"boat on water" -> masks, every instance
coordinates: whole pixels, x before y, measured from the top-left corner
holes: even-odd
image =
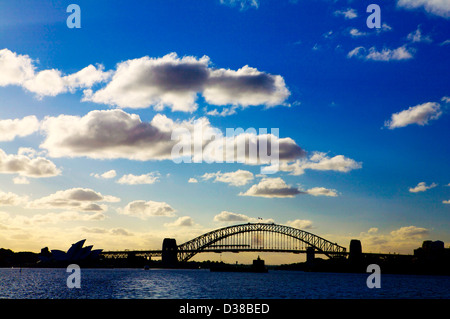
[[[223,264],[211,265],[210,270],[212,272],[246,272],[263,273],[267,273],[268,271],[267,267],[265,265],[264,260],[260,259],[259,255],[256,260],[253,260],[253,264],[251,265],[241,265]]]

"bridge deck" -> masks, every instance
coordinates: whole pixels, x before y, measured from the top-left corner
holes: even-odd
[[[302,249],[278,249],[259,247],[261,248],[256,248],[222,247],[216,247],[214,248],[207,248],[200,251],[194,250],[187,250],[177,251],[180,253],[184,253],[199,252],[203,253],[208,252],[219,253],[230,252],[234,253],[245,252],[279,252],[299,254],[306,253],[306,250]],[[103,256],[109,258],[125,258],[130,255],[152,257],[161,257],[162,253],[162,250],[150,250],[146,251],[142,250],[128,250],[124,251],[105,251],[100,254]],[[332,254],[337,255],[337,252],[319,251],[315,251],[315,254]],[[347,255],[347,252],[343,252],[339,255]]]

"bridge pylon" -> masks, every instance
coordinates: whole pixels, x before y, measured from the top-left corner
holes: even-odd
[[[176,241],[176,239],[172,238],[164,238],[162,248],[161,256],[164,267],[174,267],[177,265],[178,259],[178,247]]]

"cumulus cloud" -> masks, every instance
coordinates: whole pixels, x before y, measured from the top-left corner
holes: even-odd
[[[110,230],[110,233],[115,236],[132,236],[134,235],[125,229],[121,228],[115,228]]]
[[[169,227],[190,227],[194,225],[193,219],[189,216],[181,216],[183,217],[179,217],[178,219],[171,223],[165,223],[164,226]]]
[[[55,176],[60,175],[61,171],[56,166],[54,163],[47,159],[42,157],[34,157],[25,155],[24,153],[15,155],[16,154],[8,154],[0,149],[0,173],[14,174],[15,173],[21,175],[19,176],[36,178],[45,177],[51,177]]]
[[[307,194],[314,196],[322,196],[337,197],[338,195],[337,191],[333,189],[329,189],[322,187],[316,187],[303,191],[306,195]]]
[[[395,49],[389,49],[385,48],[381,51],[377,51],[376,47],[372,47],[368,50],[364,47],[361,46],[354,49],[347,54],[348,59],[353,57],[365,60],[380,61],[389,62],[387,61],[392,61],[407,60],[413,58],[413,50],[409,49],[405,46],[402,46]]]
[[[217,222],[262,222],[267,223],[274,222],[274,220],[272,219],[266,219],[250,217],[246,215],[227,211],[222,211],[222,212],[214,216],[214,221]]]
[[[426,43],[430,43],[433,41],[430,36],[426,35],[423,35],[421,30],[420,25],[419,25],[417,29],[409,34],[408,33],[407,39],[412,42],[415,43],[425,42]]]
[[[17,176],[13,178],[13,183],[16,184],[21,184],[23,185],[30,184],[30,182],[26,177],[22,176]]]
[[[0,52],[0,86],[15,85],[20,85],[24,83],[28,79],[32,78],[34,75],[34,69],[33,60],[29,56],[25,55],[19,55],[7,49],[2,49]]]
[[[308,169],[312,170],[325,171],[348,172],[352,170],[359,169],[362,167],[362,163],[349,158],[342,155],[337,155],[333,157],[329,157],[327,153],[321,152],[313,152],[312,155],[305,159],[297,160],[291,163],[286,162],[281,162],[278,167],[280,171],[290,172],[291,175],[302,175]],[[263,170],[263,173],[265,169],[270,170],[270,167],[265,167]]]
[[[430,120],[435,120],[439,118],[442,114],[441,108],[439,103],[433,102],[428,102],[418,105],[414,106],[400,112],[392,114],[390,121],[385,121],[385,127],[388,127],[390,129],[404,127],[411,124],[416,124],[422,126],[427,125]]]
[[[355,9],[351,8],[347,8],[346,10],[338,10],[333,13],[337,16],[344,16],[346,20],[347,19],[353,19],[358,17],[358,15]]]
[[[90,213],[74,211],[65,211],[60,213],[53,213],[53,212],[42,214],[37,214],[30,216],[20,215],[16,215],[12,216],[8,213],[0,212],[0,222],[7,224],[14,227],[29,226],[35,226],[39,224],[56,224],[61,222],[76,221],[94,221],[103,220],[107,217],[101,212]]]
[[[236,112],[237,106],[232,106],[230,107],[224,107],[220,112],[216,109],[210,110],[212,111],[207,111],[205,107],[205,110],[206,114],[212,116],[218,116],[223,117],[231,115],[236,114]]]
[[[408,9],[412,9],[423,8],[427,12],[431,14],[446,18],[450,18],[450,2],[443,0],[397,0],[397,6],[402,7]]]
[[[409,188],[409,192],[416,193],[420,192],[424,192],[429,189],[436,187],[438,185],[435,183],[433,183],[427,186],[425,182],[421,182],[417,184],[418,185],[412,188]]]
[[[309,229],[313,228],[312,221],[308,220],[305,220],[297,219],[295,220],[286,222],[286,225],[299,229]]]
[[[27,202],[28,198],[27,196],[22,196],[9,192],[7,193],[0,191],[0,206],[16,206],[25,204]]]
[[[110,76],[109,72],[104,72],[102,65],[95,66],[90,65],[79,71],[73,74],[68,75],[64,75],[60,70],[54,69],[43,70],[36,72],[35,61],[31,59],[28,55],[21,55],[6,49],[0,50],[0,86],[17,85],[35,94],[40,98],[44,96],[54,96],[69,91],[73,92],[74,90],[82,88],[89,88],[95,84],[107,80]]]
[[[39,123],[38,119],[34,116],[27,116],[21,119],[8,119],[0,120],[0,141],[11,141],[17,137],[22,137],[30,135],[39,130]]]
[[[250,196],[272,198],[290,198],[295,196],[299,194],[305,194],[315,196],[319,196],[338,197],[338,192],[333,189],[328,189],[324,187],[315,187],[308,189],[304,190],[300,188],[296,188],[286,184],[284,180],[280,178],[266,178],[268,177],[262,179],[259,183],[252,186],[244,193],[240,192],[239,196]]]
[[[414,226],[405,226],[391,232],[390,234],[395,238],[402,240],[414,238],[421,238],[429,234],[429,230],[428,229]]]
[[[412,250],[420,246],[424,237],[429,235],[430,230],[426,228],[414,226],[404,226],[386,233],[381,232],[378,228],[374,227],[370,228],[367,232],[362,232],[356,237],[360,238],[366,252],[380,252],[384,253],[390,251],[394,251],[400,253],[410,254]]]
[[[101,159],[124,158],[138,160],[161,159],[169,159],[174,143],[171,139],[171,129],[180,126],[163,115],[156,115],[150,123],[142,122],[138,115],[125,113],[121,110],[108,110],[104,111],[92,111],[83,117],[63,115],[56,117],[48,117],[43,120],[42,128],[47,136],[41,147],[48,150],[49,155],[53,157],[77,157],[84,156],[92,158]]]
[[[263,178],[259,183],[252,186],[244,193],[241,192],[239,195],[244,196],[250,196],[272,198],[291,198],[297,195],[302,193],[298,188],[292,187],[286,184],[285,181],[278,177],[279,178]]]
[[[442,203],[445,204],[450,204],[450,199],[448,200],[443,200]]]
[[[96,178],[110,179],[116,177],[117,174],[115,170],[110,170],[106,172],[105,172],[102,174],[97,174],[91,173],[91,176],[94,176]]]
[[[188,183],[198,183],[198,180],[195,178],[189,178]]]
[[[106,205],[98,204],[100,202],[117,202],[121,200],[116,197],[102,194],[91,189],[85,188],[74,188],[60,191],[59,191],[47,196],[32,201],[27,204],[27,208],[38,209],[59,209],[92,212],[102,212],[107,209]]]
[[[158,181],[159,179],[159,173],[151,172],[153,173],[142,174],[144,175],[139,175],[127,174],[122,176],[117,182],[117,183],[122,184],[132,185],[147,184],[152,184]]]
[[[240,10],[245,10],[252,7],[256,9],[258,9],[259,5],[259,0],[220,0],[220,2],[221,4],[229,6],[234,7],[236,6],[240,8]]]
[[[164,202],[138,200],[129,203],[123,208],[118,209],[118,212],[121,214],[127,215],[139,218],[144,220],[156,216],[165,216],[170,217],[174,216],[175,210],[168,204]]]
[[[254,105],[263,105],[270,107],[282,104],[290,94],[289,90],[286,88],[284,80],[280,75],[276,76],[261,72],[254,68],[245,66],[236,71],[227,69],[219,69],[211,71],[208,82],[203,92],[203,96],[208,103],[215,105],[239,105],[244,107]]]
[[[367,35],[367,33],[359,31],[358,29],[354,28],[352,28],[349,32],[352,37],[359,37]]]
[[[205,180],[213,179],[214,177],[214,181],[219,182],[228,183],[229,185],[236,186],[242,186],[247,184],[252,180],[254,179],[254,175],[250,172],[245,170],[240,170],[240,169],[234,172],[221,173],[220,171],[215,173],[206,173],[201,177]]]
[[[294,160],[304,155],[304,151],[291,138],[279,138],[272,134],[259,134],[248,132],[237,133],[229,137],[224,135],[205,118],[193,119],[175,122],[164,115],[158,114],[149,122],[142,122],[139,116],[135,114],[130,114],[118,109],[113,110],[93,111],[82,117],[77,116],[61,115],[57,117],[46,117],[40,126],[47,137],[40,146],[48,151],[50,157],[80,157],[84,156],[97,159],[106,159],[123,158],[142,161],[151,160],[182,160],[186,156],[193,161],[218,162],[228,160],[228,154],[234,155],[232,161],[255,165],[269,163],[271,159],[288,160]],[[261,151],[265,145],[270,152],[275,141],[279,147],[268,156],[261,156]],[[250,149],[261,150],[255,157],[250,156]],[[187,156],[184,151],[188,152]]]
[[[118,64],[111,81],[104,87],[95,92],[86,89],[84,100],[116,106],[123,108],[145,108],[151,106],[158,110],[168,107],[173,111],[191,112],[197,109],[196,99],[198,94],[202,94],[208,103],[216,105],[238,105],[244,107],[252,105],[264,105],[269,107],[281,104],[290,94],[281,76],[268,74],[246,65],[237,71],[226,69],[214,69],[209,66],[210,62],[209,57],[205,56],[199,59],[191,56],[179,58],[175,52],[160,58],[154,58],[146,57],[125,61]]]

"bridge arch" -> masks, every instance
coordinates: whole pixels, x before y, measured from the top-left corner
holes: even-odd
[[[249,223],[237,225],[229,226],[214,230],[199,236],[178,246],[178,261],[187,261],[198,253],[209,251],[233,251],[233,249],[215,247],[214,244],[230,237],[245,233],[255,233],[259,234],[276,233],[280,234],[284,236],[293,238],[313,248],[318,253],[322,253],[331,258],[340,255],[345,254],[346,248],[338,245],[321,237],[299,229],[288,226],[271,223]],[[265,249],[261,247],[253,250],[264,251],[285,251],[296,252],[296,250],[278,249]],[[236,247],[235,251],[252,251],[252,249],[243,249],[243,247]],[[252,246],[248,242],[246,246]],[[304,251],[297,250],[299,253]],[[237,246],[245,246],[243,245],[234,245]]]

